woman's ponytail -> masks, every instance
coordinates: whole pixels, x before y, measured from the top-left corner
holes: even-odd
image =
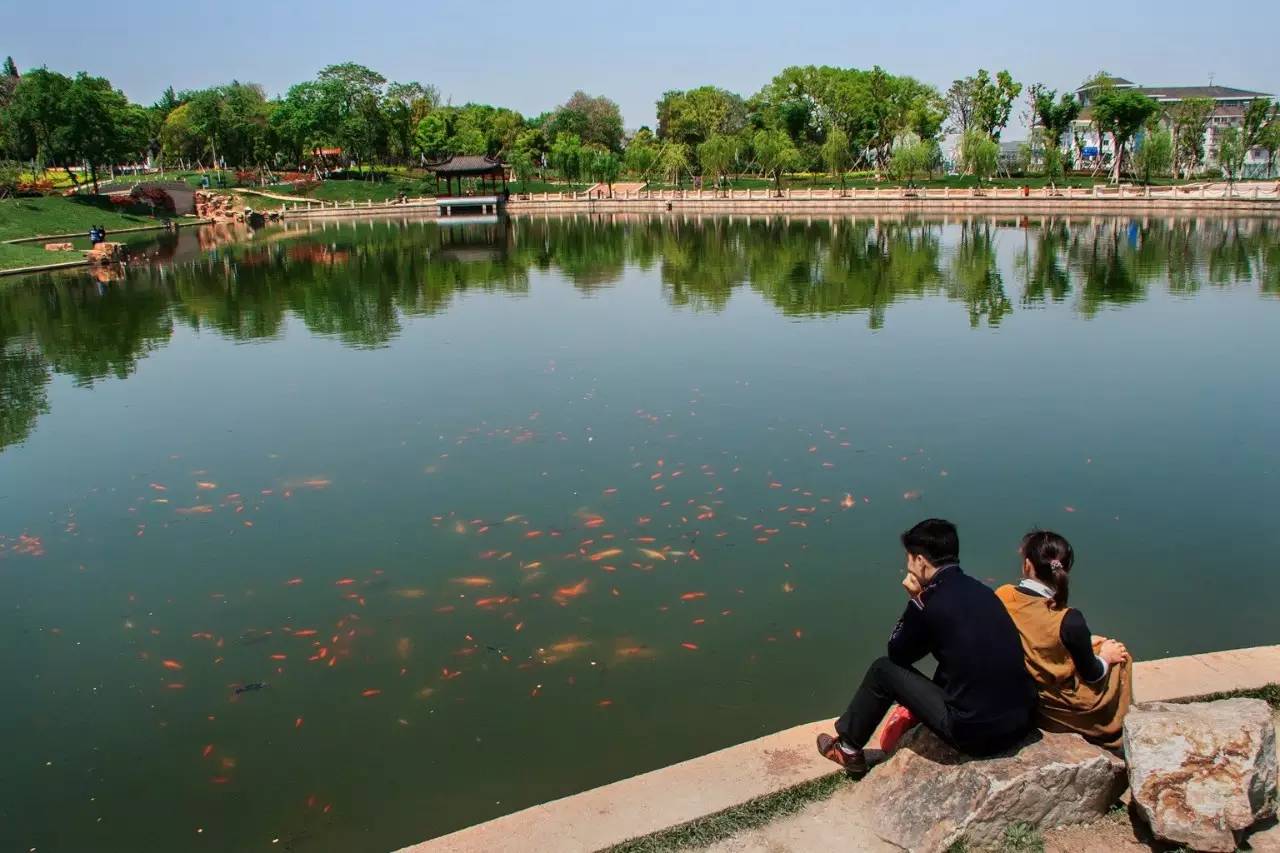
[[[1067,606],[1069,595],[1069,576],[1074,560],[1073,550],[1069,542],[1062,536],[1051,531],[1035,530],[1025,536],[1022,541],[1020,552],[1024,559],[1030,562],[1036,578],[1054,589],[1052,604],[1053,609],[1062,609]]]

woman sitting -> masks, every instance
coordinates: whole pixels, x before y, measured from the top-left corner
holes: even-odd
[[[1064,537],[1052,532],[1035,530],[1023,538],[1020,549],[1023,578],[1017,586],[1004,585],[996,593],[1009,612],[1021,637],[1027,667],[1036,684],[1039,698],[1038,725],[1046,731],[1079,733],[1091,742],[1110,748],[1121,746],[1123,721],[1131,701],[1131,659],[1123,643],[1092,635],[1081,612],[1067,607],[1069,574],[1075,557],[1071,546]]]

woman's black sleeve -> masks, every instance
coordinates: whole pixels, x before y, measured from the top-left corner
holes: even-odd
[[[1061,622],[1060,638],[1072,658],[1080,678],[1087,682],[1097,681],[1106,675],[1107,667],[1094,653],[1092,645],[1092,635],[1083,616],[1078,610],[1069,609]]]

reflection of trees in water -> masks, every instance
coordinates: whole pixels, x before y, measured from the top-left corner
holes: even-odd
[[[39,415],[48,412],[47,388],[51,375],[47,362],[35,350],[20,346],[6,347],[0,341],[0,449],[24,440],[30,433]]]
[[[947,292],[950,297],[964,302],[968,308],[970,325],[976,327],[985,316],[989,326],[998,326],[1002,318],[1013,308],[1004,290],[1003,278],[997,263],[994,227],[990,220],[970,220],[961,223],[959,240],[953,255],[947,283]]]
[[[331,335],[352,347],[381,347],[399,333],[405,317],[436,315],[467,291],[527,295],[530,270],[555,271],[585,294],[616,284],[629,267],[655,271],[666,300],[696,310],[722,310],[739,287],[746,286],[784,314],[801,317],[866,311],[871,328],[881,327],[893,302],[937,292],[965,305],[970,323],[997,325],[1013,308],[1006,281],[1021,282],[1023,305],[1073,298],[1081,315],[1143,299],[1151,282],[1162,282],[1172,292],[1194,292],[1203,286],[1255,281],[1263,293],[1280,295],[1280,235],[1268,220],[1060,218],[1004,226],[978,217],[950,223],[883,217],[873,220],[618,215],[593,217],[523,218],[496,224],[440,227],[420,222],[330,223],[259,232],[250,243],[220,247],[190,263],[130,267],[123,281],[96,281],[84,274],[29,277],[0,289],[0,447],[22,439],[48,403],[44,392],[53,371],[85,384],[130,374],[143,356],[169,339],[175,323],[245,341],[278,338],[291,316],[317,334]]]

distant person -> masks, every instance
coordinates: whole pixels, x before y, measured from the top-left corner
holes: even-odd
[[[844,714],[835,722],[836,737],[823,733],[816,738],[820,754],[855,774],[868,769],[863,748],[895,702],[936,734],[964,753],[981,757],[1012,748],[1029,732],[1034,720],[1035,690],[1024,663],[1019,635],[1006,609],[990,588],[961,571],[958,537],[955,525],[941,519],[926,519],[900,535],[906,555],[906,576],[902,583],[910,599],[888,642],[887,655],[874,661]],[[912,666],[931,653],[938,663],[932,680]]]
[[[1121,747],[1123,722],[1131,701],[1131,658],[1122,642],[1092,635],[1081,611],[1067,607],[1069,579],[1074,560],[1073,548],[1064,537],[1049,531],[1036,530],[1024,536],[1019,550],[1022,558],[1022,580],[1016,585],[1002,586],[995,592],[1007,608],[1021,636],[1028,671],[1036,683],[1039,696],[1038,724],[1045,730],[1078,733],[1094,743],[1111,748]]]
[[[88,236],[91,246],[95,246],[99,243],[101,239],[99,235],[97,226],[91,226],[88,233]]]

